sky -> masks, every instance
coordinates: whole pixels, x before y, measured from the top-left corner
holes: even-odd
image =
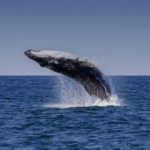
[[[0,75],[54,75],[55,73],[45,68],[41,68],[38,64],[29,59],[24,55],[24,51],[30,48],[34,49],[49,50],[57,50],[72,53],[81,57],[95,61],[103,72],[108,75],[150,75],[150,0],[0,0]]]

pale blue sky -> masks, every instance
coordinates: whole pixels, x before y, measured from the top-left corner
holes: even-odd
[[[26,57],[25,58],[24,51],[29,48],[36,49],[44,49],[66,51],[80,56],[95,60],[106,74],[115,75],[150,75],[150,1],[148,0],[0,0],[0,75],[51,75],[53,72],[40,67],[34,62]]]

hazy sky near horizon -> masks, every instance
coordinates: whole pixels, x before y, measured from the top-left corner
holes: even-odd
[[[24,55],[24,51],[28,48],[46,50],[54,50],[65,51],[96,61],[106,74],[115,75],[150,75],[150,68],[149,70],[150,62],[150,0],[0,0],[0,75],[50,75],[55,73],[47,69],[42,68]]]

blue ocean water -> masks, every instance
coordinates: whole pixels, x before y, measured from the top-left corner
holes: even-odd
[[[92,106],[92,100],[88,105],[88,107],[84,107],[89,100],[89,98],[84,90],[73,81],[63,77],[53,76],[1,76],[0,79],[0,150],[62,150],[60,149],[69,150],[144,150],[150,150],[150,76],[116,76],[110,77],[111,83],[115,94],[117,95],[120,106],[116,105],[110,106]],[[65,107],[68,103],[75,107]],[[56,106],[52,104],[57,104]]]

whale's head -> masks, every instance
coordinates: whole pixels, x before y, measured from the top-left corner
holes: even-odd
[[[25,51],[25,55],[29,58],[35,61],[42,67],[49,67],[50,68],[54,62],[55,64],[56,62],[56,58],[54,61],[54,57],[51,55],[47,53],[49,52],[38,50],[34,50],[30,49]]]

